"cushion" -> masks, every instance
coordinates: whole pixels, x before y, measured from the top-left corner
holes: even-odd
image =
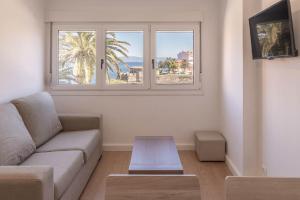
[[[82,167],[84,162],[83,159],[83,153],[80,151],[64,151],[60,152],[52,152],[40,153],[36,153],[29,157],[26,161],[21,164],[23,166],[42,166],[44,165],[53,167],[54,175],[54,181],[55,199],[59,199],[63,194],[72,182]]]
[[[0,165],[17,165],[24,161],[28,157],[35,151],[36,147],[17,110],[13,104],[4,104],[0,106]]]
[[[13,104],[16,106],[20,113],[26,126],[34,141],[36,146],[40,146],[55,135],[62,130],[62,126],[60,122],[51,96],[48,93],[44,92],[40,93],[27,97],[18,99],[13,101]]]
[[[85,161],[87,161],[95,150],[99,144],[100,140],[100,134],[99,130],[96,129],[94,130],[79,131],[63,132],[57,135],[46,143],[37,149],[37,152],[45,152],[62,151],[75,150],[79,150],[83,152]]]
[[[196,151],[199,160],[202,161],[224,161],[225,159],[226,143],[225,139],[221,133],[214,131],[198,131],[195,133]]]
[[[224,136],[220,133],[216,131],[197,131],[196,130],[195,135],[198,141],[225,141],[225,140]]]

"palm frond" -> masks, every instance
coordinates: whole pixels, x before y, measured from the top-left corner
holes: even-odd
[[[95,69],[96,63],[96,34],[93,32],[64,32],[59,38],[59,58],[60,64],[59,75],[61,79],[70,80],[74,81],[80,84],[90,84],[91,81],[96,71]],[[106,50],[105,54],[106,58],[106,65],[108,69],[115,73],[119,76],[121,71],[120,64],[125,64],[123,60],[117,55],[121,55],[128,58],[128,49],[129,43],[125,41],[121,41],[117,40],[115,32],[107,32],[106,37]]]

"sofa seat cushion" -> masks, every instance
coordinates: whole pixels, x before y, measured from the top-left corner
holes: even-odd
[[[0,105],[0,166],[7,165],[17,165],[21,163],[28,157],[35,152],[36,147],[28,131],[25,126],[19,113],[13,104],[4,104]]]
[[[24,166],[49,166],[53,167],[54,177],[55,199],[59,199],[63,194],[72,182],[82,167],[84,163],[83,158],[83,153],[80,151],[63,151],[59,152],[35,153],[20,165]]]
[[[63,132],[57,135],[46,143],[37,149],[37,152],[48,152],[61,151],[78,150],[83,151],[84,155],[85,162],[89,159],[99,144],[100,140],[100,134],[99,130],[95,129],[95,130],[73,131],[67,132]]]
[[[12,101],[17,108],[22,117],[25,124],[35,143],[37,147],[43,144],[62,130],[62,126],[59,119],[51,96],[47,92],[44,92],[22,98]]]

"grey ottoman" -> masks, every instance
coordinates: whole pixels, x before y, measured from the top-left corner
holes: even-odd
[[[225,161],[225,154],[226,144],[225,139],[221,133],[214,131],[196,131],[195,134],[195,138],[196,152],[198,157],[200,161]]]

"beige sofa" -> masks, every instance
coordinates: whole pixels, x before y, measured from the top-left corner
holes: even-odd
[[[225,181],[225,190],[226,200],[300,200],[300,178],[285,178],[263,177],[227,177]]]
[[[31,96],[15,100],[11,103],[0,105],[0,200],[15,200],[19,199],[26,200],[73,200],[78,199],[89,179],[101,156],[102,150],[101,116],[57,115],[55,109],[51,96],[47,93],[41,93]]]

